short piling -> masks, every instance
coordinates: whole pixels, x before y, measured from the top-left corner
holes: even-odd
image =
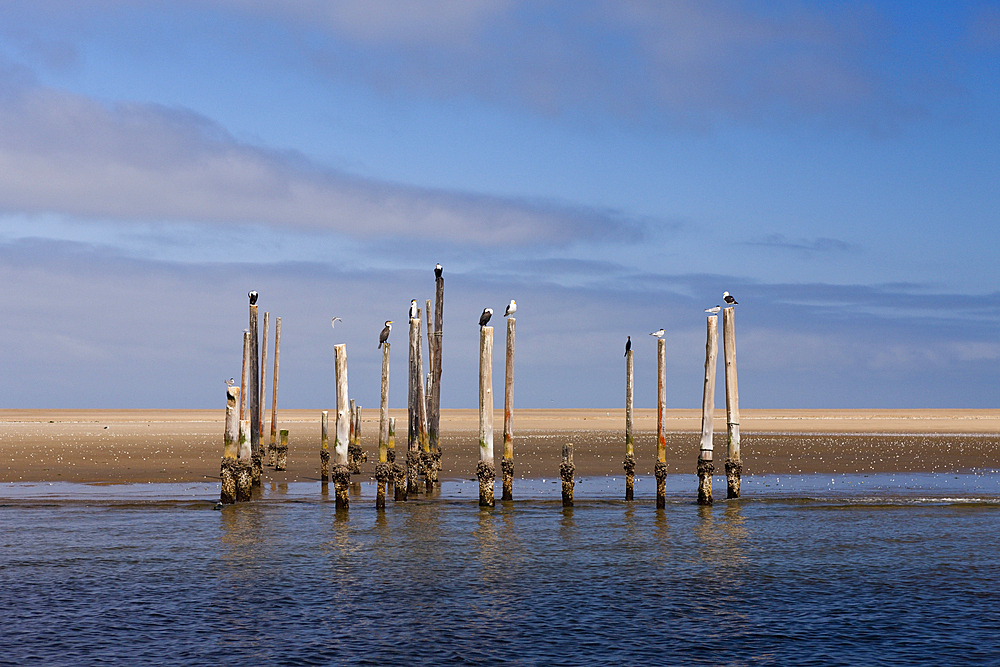
[[[238,455],[239,451],[238,432],[238,410],[240,387],[230,386],[227,391],[226,419],[224,437],[224,451],[221,466],[221,494],[220,501],[224,504],[233,504],[236,500],[236,480],[238,472]]]
[[[346,344],[339,344],[334,346],[335,356],[335,365],[337,416],[334,447],[334,464],[332,474],[335,485],[337,510],[349,508],[348,491],[350,483],[350,472],[348,465],[349,409]]]
[[[330,460],[329,443],[328,418],[328,411],[321,411],[321,442],[320,457],[321,465],[320,472],[321,482],[328,483],[329,479],[329,464]]]
[[[250,430],[250,420],[239,420],[239,429],[238,433],[239,443],[239,457],[237,465],[236,484],[236,502],[245,502],[251,500],[252,478],[253,469],[251,461]]]
[[[361,407],[356,405],[353,399],[351,401],[351,417],[348,453],[348,466],[351,474],[360,474],[361,470],[360,466],[362,462],[366,462],[367,458],[364,453],[360,441]]]
[[[280,431],[280,444],[277,450],[275,471],[287,471],[288,438],[289,432],[286,428]]]
[[[480,491],[479,506],[484,507],[493,507],[495,503],[494,498],[494,486],[495,474],[493,448],[493,416],[492,369],[493,327],[485,326],[481,328],[480,361],[479,420],[479,461],[477,467],[477,477],[479,481]]]
[[[657,460],[654,470],[656,479],[657,491],[656,507],[663,510],[666,506],[665,499],[665,483],[667,472],[665,431],[666,423],[666,341],[660,337],[657,342],[658,348],[658,389],[657,430]]]
[[[394,501],[407,501],[407,484],[406,480],[407,470],[406,466],[399,460],[397,460],[395,453],[395,437],[396,431],[395,418],[390,417],[389,422],[389,433],[387,447],[387,462],[392,466],[392,480],[394,491]]]
[[[565,443],[562,449],[562,462],[560,466],[560,475],[562,482],[562,503],[563,507],[573,507],[574,480],[575,466],[573,460],[573,443]]]
[[[707,336],[702,415],[702,429],[697,469],[699,481],[698,498],[698,505],[709,505],[713,504],[712,487],[712,477],[714,473],[713,452],[713,426],[715,385],[717,350],[718,345],[717,341],[718,317],[710,314],[707,318]]]
[[[513,435],[512,431],[513,413],[513,397],[515,346],[515,332],[516,324],[514,316],[509,316],[507,322],[506,358],[505,373],[504,412],[503,441],[503,455],[501,464],[503,481],[502,501],[509,501],[513,500],[512,490],[514,465],[513,458]]]
[[[740,452],[739,409],[739,400],[737,374],[734,314],[734,307],[728,307],[723,310],[723,342],[725,361],[725,381],[727,416],[727,458],[725,464],[727,483],[727,498],[739,498],[741,493],[741,478],[742,468]]]
[[[376,509],[385,509],[385,498],[386,486],[392,476],[392,469],[388,459],[388,436],[389,430],[388,407],[390,345],[387,340],[383,345],[379,423],[378,454],[378,461],[375,471],[375,476],[377,484]]]
[[[633,412],[634,382],[633,351],[629,349],[626,353],[626,418],[625,447],[626,451],[623,465],[626,479],[625,494],[625,501],[632,501],[634,497],[634,474],[636,463],[634,452]]]
[[[281,328],[281,318],[277,316],[275,329],[274,358],[271,416],[269,453],[273,457],[276,445],[276,414],[278,393],[279,375],[280,346]],[[273,463],[274,458],[270,458],[270,462]]]

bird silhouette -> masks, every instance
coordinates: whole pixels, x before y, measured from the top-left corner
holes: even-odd
[[[479,321],[479,325],[481,328],[486,326],[489,322],[493,314],[493,309],[489,308],[485,308],[481,316]]]
[[[342,319],[338,317],[333,317],[331,321],[331,325],[335,330],[335,323],[338,321],[342,321]]]
[[[255,305],[257,301],[258,297],[258,293],[256,291],[252,290],[248,292],[248,294],[250,305]]]
[[[386,343],[391,331],[392,321],[385,321],[385,325],[379,336],[379,344],[377,349],[380,349],[384,343]]]
[[[436,279],[437,278],[441,278],[442,276],[443,268],[442,266],[439,262],[435,267],[434,271]]]
[[[630,336],[627,336],[627,341],[625,347],[625,357],[627,357],[629,352],[631,349],[631,343]]]

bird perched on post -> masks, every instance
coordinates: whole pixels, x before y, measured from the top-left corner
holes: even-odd
[[[480,318],[479,323],[481,328],[486,326],[490,320],[493,314],[493,309],[489,308],[485,308]]]
[[[704,312],[712,314],[717,314],[720,312],[721,308],[719,305],[715,305],[717,306],[711,308],[705,309],[705,311]]]
[[[738,303],[732,295],[726,290],[723,294],[724,300],[727,305],[738,305]]]
[[[252,290],[247,293],[248,294],[250,305],[255,305],[257,301],[258,295],[257,291]]]
[[[625,347],[625,355],[623,356],[627,357],[629,352],[631,348],[631,343],[630,336],[627,336],[627,341]]]
[[[665,333],[665,329],[662,328],[658,330],[650,333],[649,335],[653,336],[657,338],[661,338],[663,337]]]
[[[505,309],[504,317],[508,317],[509,315],[513,315],[517,309],[516,301],[512,299]]]
[[[234,386],[235,382],[235,378],[232,377],[225,381],[225,384],[229,387],[230,387]]]
[[[415,319],[418,315],[417,310],[418,312],[417,300],[412,298],[409,311],[409,319]]]
[[[435,278],[439,278],[442,276],[443,268],[441,264],[437,263],[434,270]]]
[[[392,321],[385,321],[385,325],[379,336],[379,344],[377,349],[380,349],[384,343],[386,343],[391,331]]]

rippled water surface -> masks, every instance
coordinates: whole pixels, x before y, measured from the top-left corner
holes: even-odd
[[[393,504],[381,515],[373,509],[373,488],[363,484],[348,513],[338,513],[317,484],[267,488],[259,500],[214,511],[217,485],[98,487],[11,485],[0,488],[0,599],[4,631],[0,664],[529,664],[720,664],[725,665],[1000,664],[1000,579],[996,562],[1000,549],[1000,490],[993,472],[980,475],[747,478],[745,499],[700,508],[691,502],[693,476],[672,478],[666,511],[653,508],[653,480],[639,480],[635,504],[616,499],[621,480],[582,480],[573,509],[560,507],[558,485],[538,480],[520,482],[516,503],[479,511],[475,483],[449,483],[435,498]]]

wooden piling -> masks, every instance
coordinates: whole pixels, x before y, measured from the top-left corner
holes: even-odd
[[[665,509],[665,482],[667,473],[665,431],[666,423],[666,341],[660,337],[657,342],[658,352],[658,396],[657,425],[657,461],[654,469],[657,486],[657,493],[656,508]]]
[[[321,466],[321,482],[328,483],[329,479],[329,464],[330,460],[329,443],[328,418],[328,411],[321,411],[321,448],[320,452]]]
[[[248,400],[248,418],[251,422],[251,437],[252,461],[254,468],[254,485],[261,484],[263,451],[260,439],[260,380],[258,322],[258,307],[255,303],[249,305],[250,353],[249,373],[247,382]]]
[[[407,501],[406,467],[396,458],[395,451],[395,443],[396,425],[394,417],[389,417],[389,432],[387,446],[387,461],[392,465],[392,475],[394,490],[394,501]]]
[[[718,317],[710,314],[707,318],[707,336],[702,415],[702,429],[697,471],[699,480],[698,499],[698,505],[709,505],[713,504],[712,489],[712,477],[714,473],[713,452],[713,430],[715,379],[716,374]]]
[[[269,319],[269,313],[265,311],[263,317],[263,326],[261,350],[261,363],[260,367],[261,373],[260,385],[259,414],[260,425],[259,426],[259,432],[263,438],[266,419],[266,386],[268,347]]]
[[[436,471],[431,453],[428,435],[427,396],[425,390],[422,357],[422,337],[418,321],[417,334],[416,361],[417,395],[416,399],[417,415],[417,438],[420,451],[420,470],[424,473],[426,490],[431,492],[436,482]],[[418,320],[420,311],[418,308]]]
[[[728,307],[723,310],[723,342],[725,361],[725,381],[727,416],[727,455],[725,466],[727,481],[727,498],[739,498],[741,493],[741,478],[742,468],[740,452],[739,411],[739,400],[737,374],[734,314],[734,307]]]
[[[249,420],[239,420],[238,436],[239,440],[239,454],[236,478],[236,502],[245,502],[251,500],[252,490],[252,477],[253,471],[251,459],[250,430]]]
[[[250,351],[250,335],[249,330],[245,330],[243,338],[243,359],[242,372],[239,413],[239,420],[241,421],[246,418],[247,406],[247,394],[246,396]]]
[[[383,345],[379,423],[378,452],[378,462],[375,468],[375,476],[377,484],[376,509],[385,509],[385,498],[386,486],[392,476],[392,469],[388,459],[388,441],[389,429],[388,406],[390,345],[387,340]]]
[[[226,416],[224,438],[224,451],[220,470],[221,484],[221,494],[220,501],[224,504],[233,504],[236,500],[236,480],[238,472],[238,455],[239,451],[238,434],[238,408],[240,392],[240,387],[230,386],[227,390]]]
[[[633,351],[629,349],[626,353],[626,428],[625,439],[626,451],[623,465],[626,479],[625,494],[625,501],[632,501],[634,497],[634,474],[636,463],[634,452],[633,412],[634,382]]]
[[[335,432],[333,477],[336,489],[336,509],[347,509],[349,504],[348,497],[348,490],[350,482],[350,473],[348,465],[349,409],[346,344],[339,344],[334,346],[335,356],[336,398],[337,404],[337,420]]]
[[[274,365],[272,395],[272,407],[270,429],[270,447],[276,446],[276,414],[278,393],[279,375],[280,346],[281,328],[281,317],[276,317],[274,352]]]
[[[280,432],[280,445],[278,446],[275,470],[278,471],[285,471],[287,467],[288,439],[289,431],[283,428]]]
[[[427,339],[429,380],[426,399],[428,404],[428,415],[430,412],[431,394],[430,387],[433,381],[433,372],[435,365],[434,317],[431,309],[432,303],[430,299],[425,300],[426,329]]]
[[[441,467],[440,428],[440,392],[442,361],[443,301],[444,303],[444,281],[443,276],[437,276],[436,281],[433,346],[434,346],[433,364],[430,370],[433,377],[430,395],[430,404],[428,412],[428,435],[431,451],[434,458],[435,470],[440,471]]]
[[[350,399],[350,419],[348,449],[348,468],[352,474],[361,474],[360,464],[365,459],[360,442],[360,407],[356,405],[354,399]]]
[[[407,493],[418,493],[418,478],[420,467],[420,435],[419,420],[420,409],[419,405],[422,385],[421,373],[418,366],[420,326],[421,322],[419,316],[410,319],[408,360],[409,364],[408,385],[408,418],[407,441]]]
[[[513,396],[516,322],[514,317],[510,316],[507,321],[506,357],[505,374],[504,409],[503,444],[503,452],[501,464],[502,472],[502,501],[509,501],[513,500],[512,490],[514,465],[513,460],[513,435],[512,431],[513,413]]]
[[[479,408],[479,461],[477,467],[477,477],[479,481],[480,491],[479,506],[484,507],[491,507],[495,505],[493,485],[495,478],[493,447],[493,414],[492,371],[493,327],[485,326],[481,328],[480,361]]]
[[[562,449],[562,462],[560,466],[560,474],[562,482],[562,503],[563,507],[573,507],[574,480],[575,466],[573,460],[573,443],[565,443]]]

